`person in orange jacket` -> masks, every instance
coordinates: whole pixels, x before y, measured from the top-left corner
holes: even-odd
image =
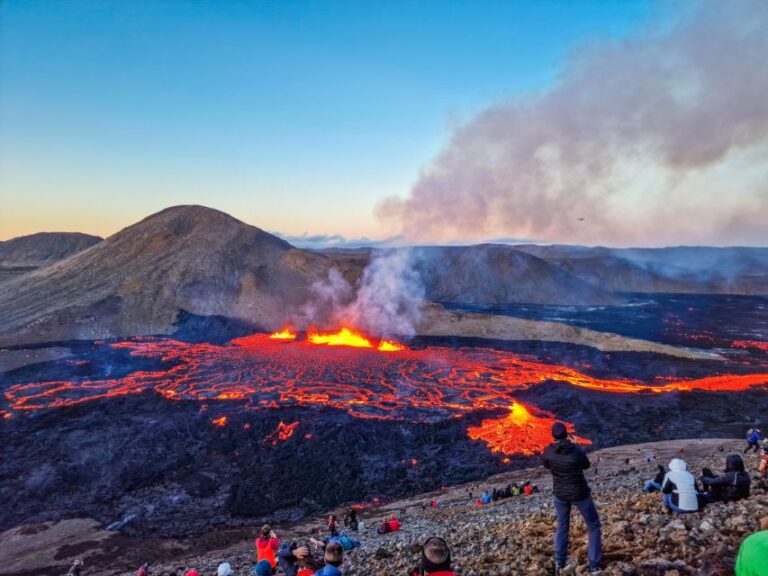
[[[269,562],[273,569],[277,566],[277,560],[276,553],[280,546],[279,540],[274,532],[269,525],[264,525],[255,541],[255,546],[257,553],[257,562],[264,560]]]

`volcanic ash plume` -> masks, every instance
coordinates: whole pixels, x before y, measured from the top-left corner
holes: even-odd
[[[719,240],[723,243],[765,242],[764,222],[768,221],[768,70],[768,1],[747,0],[730,2],[702,2],[672,27],[651,29],[628,38],[589,44],[571,55],[555,85],[547,91],[493,105],[458,129],[434,162],[421,175],[406,198],[389,198],[378,207],[380,216],[392,220],[409,239],[430,241],[501,236],[557,241],[660,244]]]

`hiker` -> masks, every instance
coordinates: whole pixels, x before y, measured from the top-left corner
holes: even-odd
[[[428,574],[434,576],[455,576],[455,574],[451,569],[451,560],[449,547],[445,541],[439,537],[433,536],[427,540],[421,550],[421,557],[418,566],[412,571],[411,576],[419,576]]]
[[[396,532],[400,530],[400,526],[401,526],[400,522],[395,515],[392,515],[388,522],[390,528],[390,532]]]
[[[747,443],[747,447],[743,450],[744,455],[754,448],[754,452],[758,453],[760,446],[760,442],[762,441],[762,437],[760,429],[749,429],[746,437]]]
[[[335,536],[338,534],[337,523],[336,515],[331,515],[328,520],[327,525],[329,531],[331,536]]]
[[[324,559],[325,564],[322,568],[315,572],[315,576],[341,576],[341,572],[339,569],[343,561],[343,548],[339,542],[329,542],[325,548]]]
[[[737,501],[749,497],[750,493],[751,478],[745,470],[743,460],[739,454],[731,454],[726,457],[726,467],[724,472],[717,477],[708,468],[704,469],[700,480],[704,486],[706,502],[724,502]]]
[[[553,480],[553,502],[557,518],[557,528],[555,534],[555,575],[559,574],[566,565],[569,534],[571,508],[575,506],[583,517],[588,531],[588,556],[590,573],[595,574],[601,571],[602,552],[601,539],[601,526],[598,514],[591,496],[591,491],[584,475],[584,470],[590,468],[590,462],[584,451],[569,440],[566,426],[560,422],[555,422],[551,431],[555,441],[546,447],[543,454],[543,464],[551,473]]]
[[[148,563],[145,562],[136,572],[136,576],[149,576],[149,568]]]
[[[355,508],[351,508],[349,512],[349,525],[352,530],[357,531],[358,527],[358,524],[357,511]]]
[[[762,454],[758,470],[760,474],[764,476],[768,471],[768,439],[764,439],[761,444],[762,446]]]
[[[484,491],[482,496],[482,500],[483,504],[490,504],[492,500],[491,495],[488,491]]]
[[[655,491],[661,491],[663,481],[666,474],[666,471],[663,465],[657,465],[657,472],[653,479],[646,482],[642,490],[645,493],[651,493]]]
[[[687,470],[687,464],[681,459],[675,458],[670,461],[669,466],[669,472],[665,474],[662,484],[661,491],[663,495],[663,507],[666,512],[672,511],[678,513],[686,513],[698,511],[698,495],[694,478]]]
[[[276,535],[269,525],[264,525],[261,529],[259,536],[256,539],[254,544],[257,552],[257,562],[264,560],[269,562],[273,569],[276,567],[277,563],[276,553],[280,547],[280,542]]]
[[[760,531],[748,536],[741,544],[736,561],[735,570],[735,576],[768,576],[768,562],[765,561],[768,556],[768,517],[763,517],[760,522]]]
[[[312,567],[316,567],[313,562],[308,546],[298,546],[295,542],[290,545],[283,544],[278,553],[278,563],[283,573],[287,576],[298,576],[300,567],[306,566],[312,564]]]
[[[66,576],[80,576],[83,568],[83,560],[78,558],[79,559],[75,559]]]
[[[217,569],[217,576],[235,576],[235,574],[229,563],[225,562],[219,565]]]
[[[377,530],[377,533],[382,535],[385,534],[389,533],[391,531],[391,527],[389,521],[385,518],[380,524]]]
[[[262,560],[258,561],[253,571],[253,576],[272,576],[273,568],[268,560]]]

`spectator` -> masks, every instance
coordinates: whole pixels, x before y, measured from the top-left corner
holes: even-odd
[[[343,561],[343,549],[340,543],[336,542],[329,542],[325,548],[324,557],[325,566],[316,572],[315,573],[316,576],[341,576],[341,572],[339,568]]]
[[[666,471],[663,465],[657,465],[657,472],[652,480],[647,481],[642,490],[645,493],[650,493],[661,490],[663,481],[666,474]]]
[[[662,483],[663,503],[665,510],[680,513],[696,512],[698,509],[698,496],[693,476],[688,472],[686,463],[681,459],[676,458],[670,461],[669,468],[669,472],[666,474]]]
[[[749,429],[746,438],[747,442],[747,446],[744,451],[744,454],[748,453],[750,450],[754,449],[754,452],[758,453],[760,446],[760,442],[762,441],[762,437],[760,429]]]
[[[433,536],[426,541],[422,549],[419,565],[412,572],[412,576],[428,575],[437,576],[455,576],[455,574],[451,569],[451,560],[450,551],[446,542],[442,538]]]
[[[224,562],[219,565],[217,569],[217,576],[234,576],[234,572],[232,569],[230,563]]]
[[[731,454],[726,457],[726,467],[724,472],[716,477],[708,468],[704,469],[700,479],[706,491],[706,502],[722,502],[737,501],[749,497],[750,493],[751,480],[749,474],[745,471],[743,459],[737,454]]]
[[[277,562],[276,553],[280,546],[279,540],[274,532],[269,525],[264,525],[261,529],[260,533],[254,543],[257,553],[257,562],[264,560],[269,562],[273,569],[277,566]]]
[[[553,501],[557,519],[557,527],[555,535],[555,572],[557,576],[566,565],[570,523],[571,507],[576,506],[587,525],[588,537],[588,556],[590,573],[595,574],[601,571],[602,554],[601,537],[601,526],[598,514],[591,496],[591,491],[584,476],[584,470],[590,468],[590,463],[584,451],[569,440],[566,426],[560,422],[556,422],[551,429],[555,441],[544,449],[543,464],[551,472],[553,479]]]

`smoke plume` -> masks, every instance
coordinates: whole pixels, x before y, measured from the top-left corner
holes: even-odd
[[[394,336],[407,337],[415,335],[415,326],[419,319],[424,299],[424,287],[421,279],[415,269],[411,249],[373,250],[371,258],[363,273],[356,292],[335,268],[330,270],[328,280],[312,284],[312,301],[306,304],[302,310],[300,324],[335,328],[341,325],[352,326],[377,336]]]
[[[768,2],[761,0],[700,3],[671,29],[651,28],[630,38],[592,43],[574,52],[551,90],[495,104],[455,131],[449,143],[416,182],[406,198],[388,198],[377,208],[380,216],[391,221],[411,241],[438,241],[503,236],[567,242],[659,245],[677,242],[763,243],[767,242],[768,204]]]

